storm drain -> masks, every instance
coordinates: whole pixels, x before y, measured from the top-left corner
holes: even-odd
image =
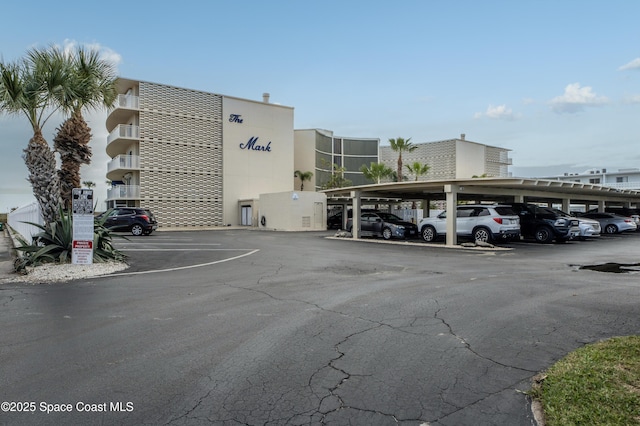
[[[624,264],[611,262],[609,263],[600,264],[594,265],[590,265],[580,266],[579,270],[580,269],[593,270],[593,271],[613,273],[635,273],[640,272],[640,263],[630,264]]]

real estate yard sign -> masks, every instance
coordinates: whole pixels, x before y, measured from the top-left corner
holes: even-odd
[[[72,264],[92,264],[93,256],[94,221],[93,194],[93,190],[87,189],[74,188],[72,194],[73,228]]]

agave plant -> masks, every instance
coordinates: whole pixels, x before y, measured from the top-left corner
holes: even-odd
[[[45,263],[67,263],[71,260],[73,237],[73,224],[72,213],[60,210],[58,219],[46,226],[30,222],[26,222],[42,230],[33,237],[33,242],[30,244],[22,238],[18,238],[21,245],[15,249],[24,253],[22,257],[18,258],[14,265],[15,272],[24,272],[27,266],[35,266]],[[103,226],[103,220],[96,220],[94,225],[93,258],[94,262],[119,261],[124,261],[127,257],[114,247],[112,242],[113,234]]]

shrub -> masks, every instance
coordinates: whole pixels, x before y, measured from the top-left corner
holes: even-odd
[[[58,219],[54,222],[50,223],[48,227],[35,223],[27,222],[37,227],[42,231],[35,235],[31,244],[18,236],[21,246],[15,248],[24,254],[17,259],[14,265],[15,272],[24,272],[27,266],[35,266],[45,263],[69,263],[71,259],[73,238],[73,223],[72,214],[61,210]],[[113,235],[109,230],[104,227],[104,219],[100,220],[96,219],[94,224],[93,257],[93,262],[124,261],[126,257],[122,252],[113,247],[112,241]]]

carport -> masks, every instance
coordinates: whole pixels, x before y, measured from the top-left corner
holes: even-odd
[[[397,182],[348,187],[324,190],[329,205],[342,205],[345,213],[350,204],[353,211],[353,238],[359,238],[361,207],[363,203],[396,203],[406,201],[423,202],[425,218],[429,215],[429,206],[431,201],[444,200],[447,211],[454,211],[459,202],[491,202],[500,203],[513,202],[561,204],[564,211],[568,211],[571,204],[597,205],[599,211],[604,211],[605,206],[614,205],[633,207],[640,205],[640,190],[622,190],[601,185],[543,179],[521,178],[473,178],[471,179],[437,180],[408,182]],[[446,245],[457,245],[456,220],[446,220]],[[347,215],[343,213],[343,229],[346,225]]]

